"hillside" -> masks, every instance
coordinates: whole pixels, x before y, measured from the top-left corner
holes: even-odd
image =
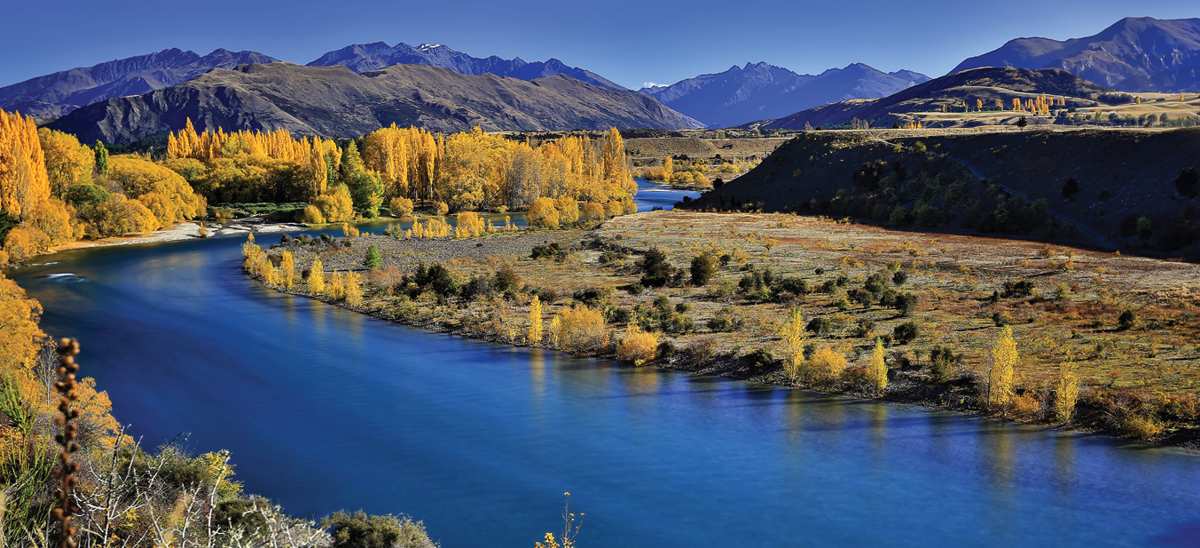
[[[150,54],[111,61],[88,67],[80,67],[43,76],[0,88],[0,110],[15,111],[38,118],[52,118],[64,115],[80,107],[113,98],[143,94],[186,81],[213,68],[230,68],[249,63],[270,63],[278,60],[257,52],[247,51],[232,52],[220,48],[204,56],[173,48]]]
[[[910,71],[887,74],[863,64],[852,64],[843,69],[830,69],[818,75],[803,75],[761,62],[740,67],[734,66],[722,73],[701,75],[666,86],[644,88],[638,91],[652,96],[671,108],[701,121],[711,128],[730,127],[758,120],[777,118],[814,106],[851,99],[885,97],[915,84],[927,81],[929,77]]]
[[[1039,37],[1013,39],[996,50],[962,61],[951,73],[979,67],[1056,68],[1065,70],[1090,81],[1124,91],[1160,91],[1167,92],[1200,91],[1193,71],[1200,62],[1200,19],[1160,20],[1144,17],[1123,19],[1096,35],[1062,41]],[[1169,74],[1191,67],[1191,78],[1173,77]]]
[[[813,127],[849,124],[854,119],[870,121],[873,127],[890,127],[896,124],[903,125],[918,119],[917,113],[941,112],[945,109],[951,112],[964,112],[963,103],[968,105],[965,111],[977,115],[963,118],[949,118],[942,122],[921,120],[928,127],[950,127],[960,125],[978,125],[985,123],[978,118],[1000,118],[991,123],[1014,123],[1020,115],[1009,111],[1008,106],[1013,98],[1025,100],[1045,94],[1055,99],[1064,99],[1067,108],[1094,106],[1101,94],[1113,91],[1058,69],[979,68],[944,76],[909,88],[879,100],[852,100],[824,105],[761,124],[759,129],[805,129],[806,124]],[[1005,105],[1004,109],[995,108],[996,99]],[[978,109],[976,101],[982,101],[983,109]]]
[[[400,42],[393,47],[381,42],[367,44],[354,44],[338,50],[328,52],[306,66],[344,66],[359,73],[377,70],[396,64],[420,64],[450,69],[461,74],[472,75],[491,74],[530,81],[562,74],[597,86],[624,91],[628,89],[592,72],[578,67],[569,67],[557,59],[552,58],[546,61],[527,62],[519,58],[505,59],[495,56],[477,58],[442,45],[422,44],[416,47]]]
[[[700,198],[695,207],[727,209],[748,203],[770,211],[803,211],[833,215],[852,215],[900,225],[912,224],[1063,239],[1100,247],[1144,250],[1147,246],[1200,259],[1200,252],[1193,243],[1200,234],[1200,215],[1193,191],[1185,196],[1175,186],[1185,169],[1200,167],[1200,128],[1167,130],[1004,131],[985,133],[970,131],[871,131],[808,132],[780,147],[757,168]],[[1067,229],[1061,218],[1046,218],[1045,208],[1095,232],[1096,238],[1079,229]],[[1147,217],[1152,228],[1145,245],[1137,234],[1139,217]],[[960,161],[970,165],[997,187],[979,181]],[[928,217],[922,218],[924,206],[931,207]],[[1044,199],[1044,207],[1033,204]]]
[[[181,129],[190,117],[198,130],[220,127],[228,131],[286,129],[296,135],[319,135],[331,137],[355,137],[394,123],[400,126],[412,125],[438,131],[462,131],[478,125],[488,131],[629,128],[693,128],[701,125],[644,95],[601,88],[561,75],[529,82],[491,75],[471,76],[441,68],[418,65],[394,65],[378,71],[357,74],[344,67],[305,67],[284,63],[245,65],[232,70],[215,70],[187,82],[140,96],[114,99],[82,108],[54,122],[50,127],[77,135],[84,143],[97,139],[110,143],[124,143]]]

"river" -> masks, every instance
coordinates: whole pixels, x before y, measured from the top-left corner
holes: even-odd
[[[147,447],[162,444],[187,431],[192,452],[228,449],[247,491],[270,497],[295,515],[319,517],[340,509],[411,514],[445,547],[529,547],[547,531],[560,531],[563,492],[571,492],[572,511],[584,512],[579,545],[723,547],[814,546],[1190,546],[1200,535],[1200,457],[1183,451],[1146,447],[1100,436],[1052,431],[909,406],[850,399],[573,357],[547,351],[502,347],[390,324],[318,302],[262,289],[239,272],[241,237],[79,250],[52,255],[8,273],[43,304],[45,331],[81,340],[83,372],[111,394],[115,413]]]

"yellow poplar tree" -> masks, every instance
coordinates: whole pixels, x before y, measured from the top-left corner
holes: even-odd
[[[995,408],[1000,408],[1009,404],[1012,398],[1014,371],[1018,358],[1018,354],[1011,327],[1006,325],[1001,331],[988,354],[986,363],[987,367],[987,390],[988,406]]]
[[[876,389],[881,391],[886,389],[888,382],[887,369],[882,341],[877,338],[875,347],[872,354],[867,370],[867,375],[868,381],[872,383]]]
[[[539,298],[536,294],[531,301],[529,316],[529,326],[527,338],[529,346],[534,346],[541,343],[543,336],[542,306]]]
[[[345,299],[346,303],[352,306],[360,306],[363,301],[363,293],[360,281],[359,274],[352,272],[347,272],[344,276],[344,285]]]
[[[291,289],[295,281],[295,266],[293,253],[286,251],[282,253],[280,269],[281,273],[281,285],[286,289]]]
[[[780,332],[785,346],[784,367],[786,373],[793,383],[798,381],[803,374],[804,364],[803,346],[805,337],[802,309],[797,307],[792,310],[789,320],[782,327]]]
[[[325,283],[322,263],[317,256],[313,262],[308,280],[309,292],[315,295],[323,294],[325,290]]]
[[[1055,400],[1055,410],[1057,419],[1062,422],[1068,422],[1072,420],[1079,392],[1078,378],[1076,365],[1072,359],[1061,366],[1059,383]]]

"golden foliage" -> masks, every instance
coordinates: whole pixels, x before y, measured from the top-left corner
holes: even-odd
[[[826,346],[817,350],[810,359],[810,364],[809,369],[815,381],[830,383],[839,381],[846,367],[846,357],[830,347]]]
[[[31,226],[21,225],[9,231],[4,240],[4,251],[8,256],[9,260],[16,262],[25,260],[47,249],[50,245],[50,239],[43,231]]]
[[[784,323],[780,330],[780,334],[784,345],[784,354],[783,363],[785,372],[791,381],[795,382],[801,379],[805,374],[804,343],[805,338],[804,331],[805,327],[801,308],[797,307],[792,310],[788,321]]]
[[[624,337],[618,344],[616,351],[618,359],[632,362],[635,366],[639,366],[653,359],[657,350],[658,340],[655,334],[642,331],[635,322],[629,322]]]
[[[580,218],[586,221],[597,221],[605,219],[605,211],[603,205],[593,202],[588,202],[583,206]]]
[[[991,408],[1001,408],[1011,403],[1013,392],[1013,377],[1016,364],[1019,359],[1011,327],[1004,326],[988,353],[986,360],[987,403]]]
[[[329,282],[326,287],[326,296],[331,299],[336,300],[340,300],[346,297],[346,288],[345,277],[339,272],[335,271],[331,276]]]
[[[1071,360],[1061,365],[1059,378],[1054,405],[1056,418],[1061,422],[1070,422],[1073,417],[1079,394],[1079,382],[1076,364]]]
[[[542,317],[543,309],[542,305],[538,296],[534,295],[530,304],[529,321],[529,326],[527,334],[527,345],[534,346],[540,344],[543,338],[543,321]]]
[[[51,195],[50,186],[44,155],[33,119],[16,113],[9,114],[0,109],[0,211],[22,220],[33,207],[47,199]]]
[[[872,355],[867,368],[867,379],[877,390],[882,391],[886,389],[888,382],[888,371],[885,358],[883,345],[881,339],[876,339],[876,344],[873,350]]]
[[[315,295],[319,295],[325,293],[325,285],[323,265],[319,257],[315,257],[313,261],[308,279],[309,293]]]
[[[342,225],[342,229],[344,237],[349,238],[355,238],[360,236],[360,232],[357,227],[344,222]]]
[[[280,285],[286,289],[291,289],[295,282],[296,275],[294,257],[292,252],[284,251],[281,257],[280,272],[281,274]]]
[[[598,310],[586,306],[576,305],[569,309],[563,311],[559,317],[558,336],[558,342],[563,349],[574,352],[588,352],[597,351],[608,344],[608,335],[602,313]]]
[[[455,232],[457,237],[472,237],[480,235],[485,232],[485,227],[478,214],[471,212],[466,212],[457,214],[456,227]]]
[[[312,203],[319,210],[324,221],[328,223],[343,222],[352,218],[354,214],[353,207],[353,202],[348,189],[345,185],[339,185],[330,191],[317,197]]]
[[[526,220],[529,225],[550,229],[557,229],[560,224],[560,219],[556,201],[550,198],[539,198],[534,200],[526,214]]]
[[[302,218],[302,222],[308,224],[325,224],[325,219],[321,212],[321,210],[314,205],[310,204],[304,210]]]
[[[413,202],[411,199],[400,197],[394,197],[389,202],[389,207],[392,216],[397,218],[411,215],[414,209]]]
[[[55,246],[78,239],[82,234],[82,227],[76,228],[71,225],[72,214],[74,209],[57,198],[52,197],[47,200],[36,205],[31,212],[27,222],[30,227],[41,231],[49,240],[48,245]]]
[[[157,193],[169,200],[174,205],[175,215],[170,221],[191,219],[204,214],[200,197],[194,193],[188,182],[177,173],[163,166],[135,157],[114,157],[109,160],[110,165],[109,178],[122,184],[127,197],[138,199],[149,193]]]
[[[91,148],[81,144],[75,136],[46,128],[39,128],[38,133],[40,145],[43,151],[50,187],[52,195],[61,197],[72,184],[92,184],[95,165],[95,154]]]
[[[354,272],[347,272],[344,276],[344,282],[345,300],[347,304],[357,307],[361,305],[363,301],[363,293],[360,276]]]

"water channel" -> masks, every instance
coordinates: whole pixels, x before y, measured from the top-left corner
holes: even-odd
[[[114,413],[146,446],[157,446],[187,431],[186,446],[196,453],[228,448],[247,491],[270,497],[295,515],[319,517],[340,509],[411,514],[445,547],[529,547],[547,531],[560,530],[563,493],[570,491],[573,511],[584,512],[580,546],[678,546],[711,547],[818,546],[1194,546],[1200,536],[1200,457],[1182,451],[1147,447],[1099,436],[1051,431],[908,406],[857,400],[566,356],[555,352],[496,346],[379,321],[311,300],[262,289],[239,272],[241,237],[78,250],[40,258],[39,264],[7,272],[46,308],[42,324],[47,333],[81,339],[83,368],[113,397]],[[680,197],[642,191],[643,207],[668,206]]]

